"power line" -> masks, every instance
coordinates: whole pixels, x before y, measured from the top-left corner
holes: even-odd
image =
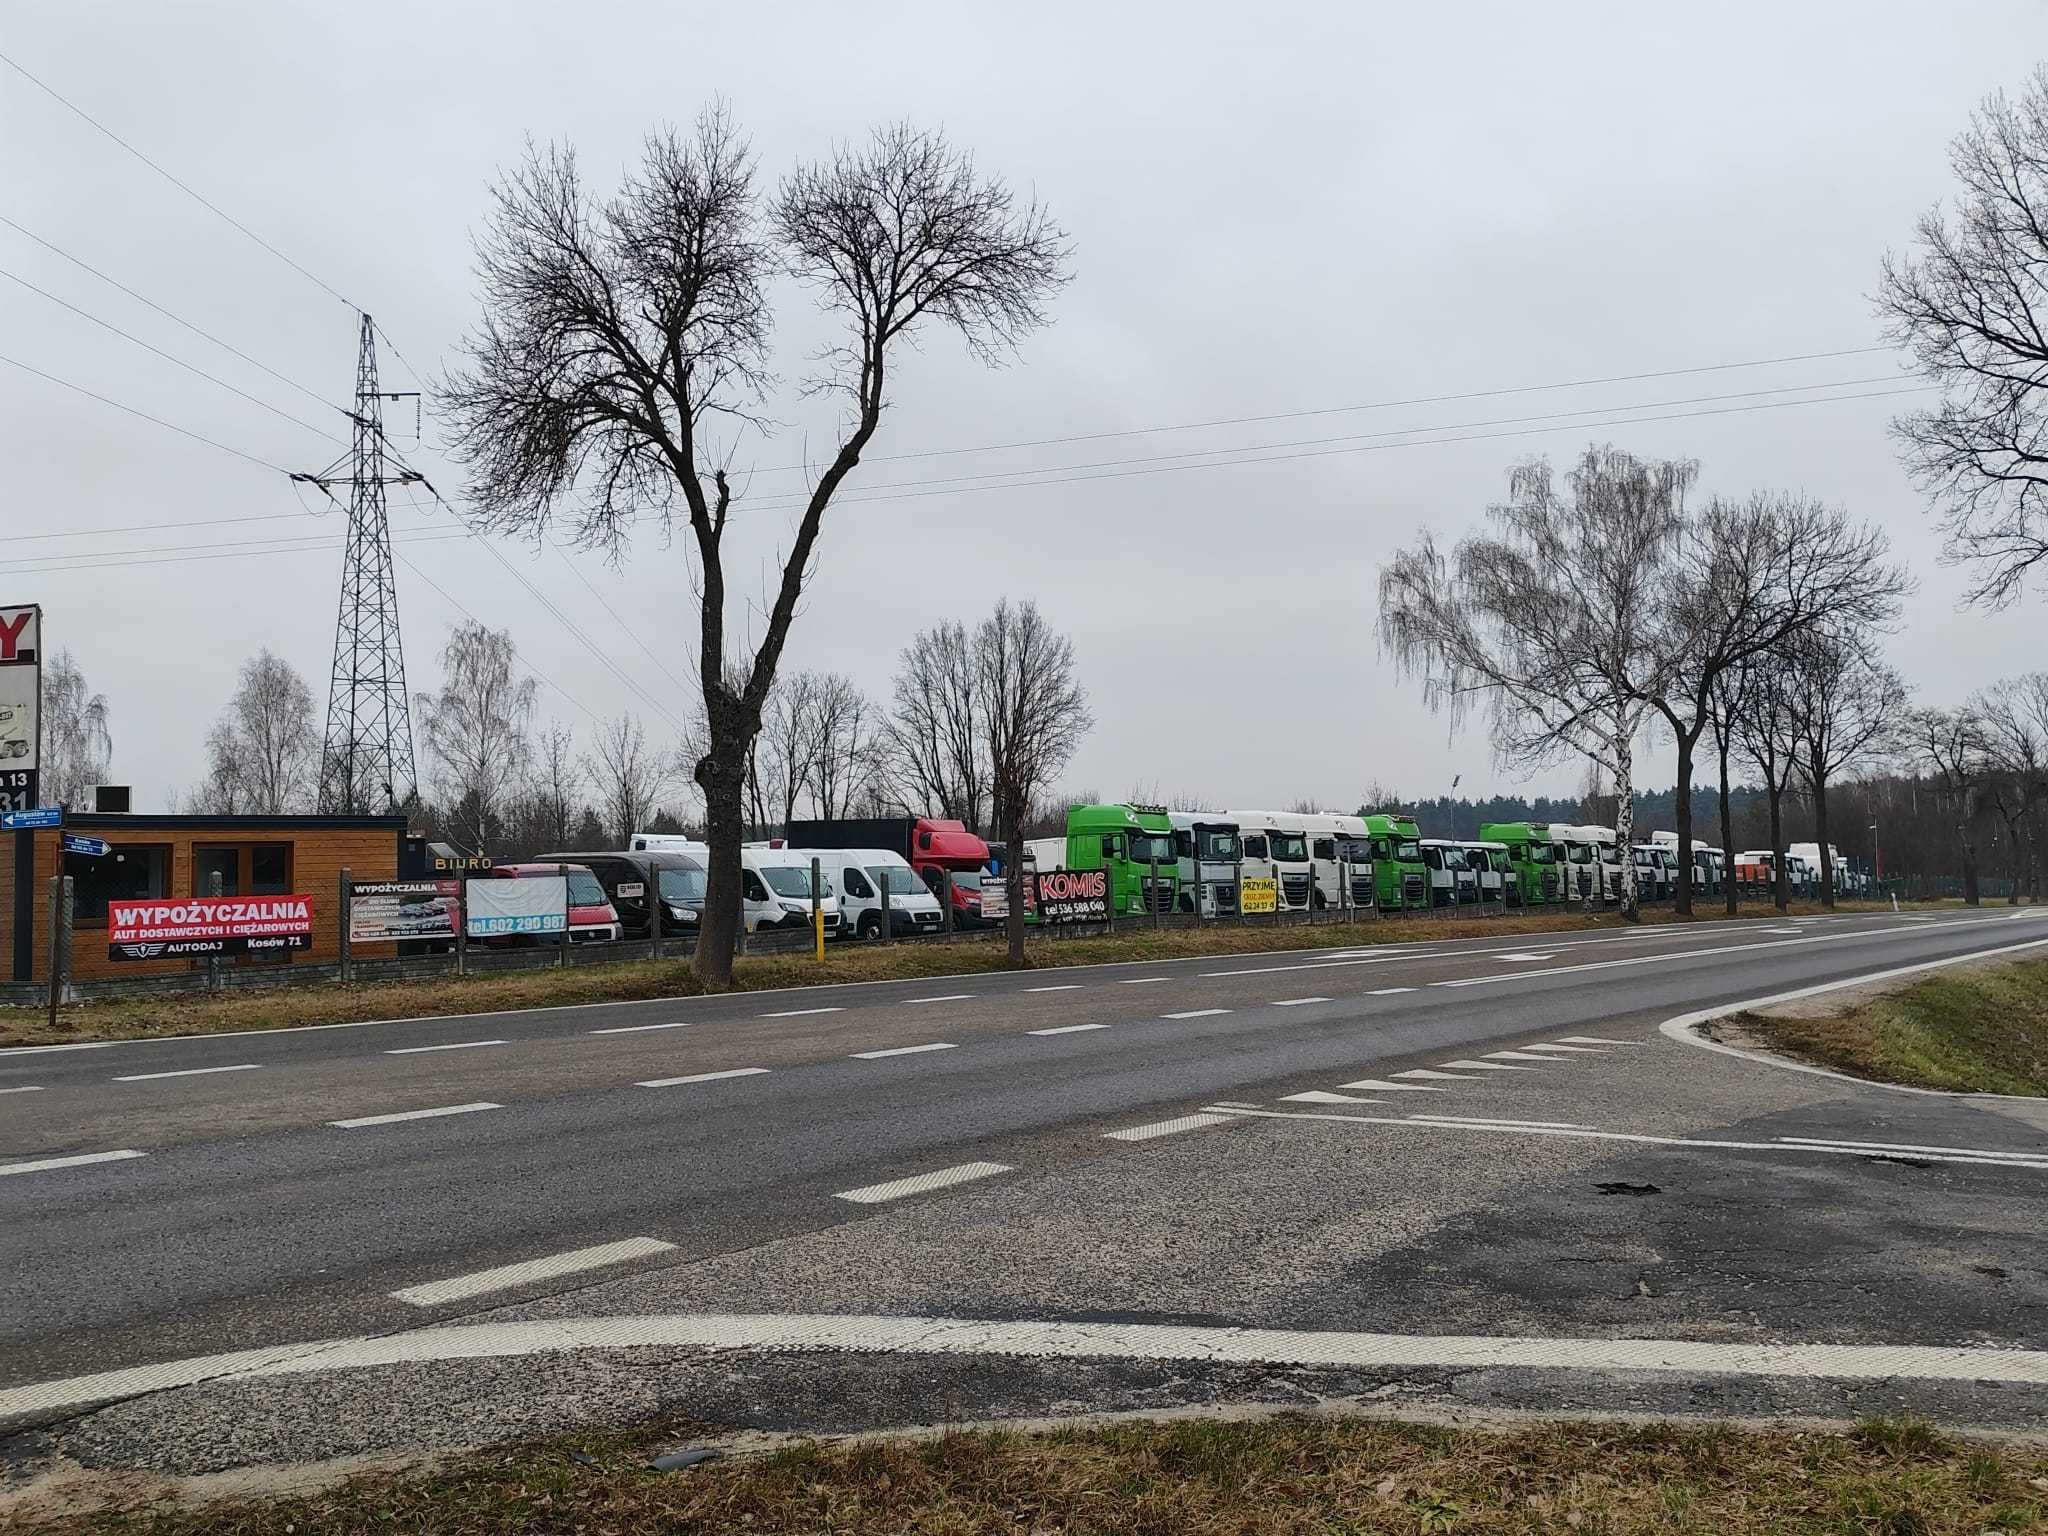
[[[258,245],[353,311],[360,309],[337,290],[252,230],[50,86],[6,53],[0,51],[0,62],[9,66],[48,96]]]
[[[156,566],[179,563],[204,562],[287,554],[322,553],[343,547],[344,541],[324,538],[297,544],[279,543],[277,547],[227,549],[217,553],[201,553],[164,556],[152,554],[133,559],[111,557],[125,552],[113,552],[107,557],[95,557],[61,565],[40,564],[0,563],[0,570],[12,574],[37,576],[87,570],[96,571],[138,566]],[[445,532],[415,535],[404,540],[407,545],[444,542],[465,537],[460,533]]]
[[[554,546],[560,560],[611,616],[622,631],[675,686],[687,694],[690,687],[668,669],[653,649],[647,645],[607,598],[589,580],[560,545]]]
[[[302,419],[136,336],[122,328],[48,291],[5,268],[0,268],[0,276],[9,279],[69,311],[125,339],[151,353],[281,418],[338,444],[345,444],[337,435]]]
[[[286,475],[290,472],[275,464],[116,400],[7,356],[0,354],[0,361],[52,383],[131,415],[154,423],[180,435],[214,448],[279,475]]]
[[[1897,351],[1890,346],[1868,346],[1731,362],[1463,392],[1189,422],[886,455],[863,455],[864,463],[894,462],[1106,440],[1124,437],[1215,428],[1507,396],[1728,371]],[[809,470],[817,467],[809,462],[754,469],[755,474]]]
[[[144,295],[1,213],[0,222],[40,246],[104,282],[153,311],[228,352],[239,359],[327,408],[347,413],[309,387],[289,377],[179,315],[156,303]]]
[[[412,561],[394,551],[394,557],[416,577],[427,585],[474,624],[487,628],[475,614],[432,579]],[[564,698],[596,724],[602,724],[601,719],[577,696],[555,683],[527,658],[520,653],[515,640],[511,645],[514,653],[540,681]]]

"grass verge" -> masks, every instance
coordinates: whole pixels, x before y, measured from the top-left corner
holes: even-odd
[[[1841,1012],[1811,1016],[1749,1014],[1738,1019],[1741,1027],[1773,1048],[1806,1061],[1874,1080],[1931,1088],[2011,1094],[2048,1095],[2048,960],[2028,960],[1925,977],[1900,990],[1856,1002]]]
[[[0,1046],[54,1044],[491,1012],[535,1007],[701,995],[706,989],[686,961],[597,964],[509,973],[215,994],[191,993],[95,1000],[62,1008],[53,1028],[45,1011],[31,1006],[0,1008]],[[1028,943],[1026,967],[1169,959],[1336,946],[1349,947],[1466,937],[1499,937],[1620,928],[1616,915],[1559,912],[1504,918],[1388,918],[1349,925],[1132,930],[1102,937]],[[951,945],[833,946],[822,964],[803,954],[741,958],[736,962],[732,990],[744,991],[1007,970],[1007,952],[999,942],[965,942]],[[1645,912],[1645,923],[1674,921],[1669,910]],[[1769,907],[1751,907],[1744,918],[1775,917]],[[1701,921],[1724,917],[1718,908],[1700,913]],[[1794,915],[1820,909],[1794,906]]]
[[[1876,1419],[1851,1432],[1751,1432],[1719,1426],[1550,1424],[1503,1432],[1355,1420],[1293,1418],[1266,1421],[1196,1420],[1083,1427],[1034,1434],[994,1431],[814,1444],[661,1474],[645,1469],[650,1450],[677,1442],[640,1436],[580,1437],[465,1456],[427,1472],[364,1474],[326,1491],[281,1499],[215,1501],[69,1514],[35,1526],[0,1520],[0,1528],[73,1536],[149,1532],[152,1536],[430,1532],[469,1536],[519,1532],[838,1533],[842,1536],[959,1536],[969,1532],[1273,1536],[1346,1533],[1717,1533],[1721,1536],[1856,1533],[1887,1536],[2039,1531],[2048,1527],[2048,1457],[2038,1450],[1953,1442],[1922,1425]]]

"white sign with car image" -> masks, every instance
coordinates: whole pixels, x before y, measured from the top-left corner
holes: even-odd
[[[567,879],[559,874],[526,878],[474,879],[467,883],[467,933],[472,938],[565,933],[568,929]]]

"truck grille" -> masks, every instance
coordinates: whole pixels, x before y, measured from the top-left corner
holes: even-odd
[[[1545,900],[1550,901],[1556,898],[1558,889],[1557,876],[1554,871],[1546,871],[1542,876],[1541,890]]]
[[[1156,883],[1145,877],[1140,883],[1143,890],[1142,903],[1147,912],[1166,913],[1173,911],[1175,897],[1175,882],[1163,879]]]
[[[1426,881],[1424,876],[1419,874],[1405,874],[1402,883],[1402,901],[1404,906],[1419,907],[1425,904],[1426,892]]]
[[[1282,887],[1289,908],[1302,908],[1307,906],[1309,898],[1310,878],[1307,874],[1290,874],[1282,877]]]
[[[1373,877],[1369,872],[1363,874],[1354,872],[1351,877],[1352,902],[1358,906],[1370,906],[1374,904],[1375,892]]]
[[[1217,912],[1235,912],[1237,908],[1237,894],[1235,886],[1230,884],[1217,884],[1212,887],[1212,898]]]

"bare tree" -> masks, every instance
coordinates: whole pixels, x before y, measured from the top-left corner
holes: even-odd
[[[722,109],[701,116],[692,135],[650,134],[638,170],[604,203],[589,197],[569,149],[536,150],[499,184],[477,256],[485,319],[441,395],[457,453],[471,468],[470,500],[479,525],[538,533],[556,515],[572,518],[579,540],[617,551],[641,516],[688,520],[700,584],[698,656],[708,737],[693,772],[705,795],[710,883],[695,964],[706,979],[728,979],[740,912],[740,845],[748,758],[813,561],[824,513],[873,440],[885,413],[893,364],[926,324],[954,330],[973,354],[993,363],[1047,319],[1047,303],[1066,278],[1067,238],[1037,202],[1019,200],[939,135],[896,124],[792,172],[764,209],[749,148]],[[797,516],[757,645],[729,648],[724,538],[734,509],[730,434],[764,423],[770,317],[766,285],[779,272],[810,288],[842,332],[807,388],[844,400],[843,436],[818,468]]]
[[[1774,654],[1755,656],[1742,664],[1743,677],[1731,690],[1741,702],[1741,712],[1733,722],[1733,733],[1740,750],[1762,778],[1768,801],[1774,906],[1781,911],[1788,909],[1790,896],[1784,812],[1785,797],[1800,761],[1801,747],[1793,703],[1794,691],[1784,658]]]
[[[1692,912],[1694,752],[1713,719],[1716,682],[1751,658],[1782,647],[1826,621],[1842,631],[1884,622],[1893,615],[1906,578],[1882,559],[1887,543],[1876,528],[1853,524],[1845,513],[1802,498],[1760,492],[1738,502],[1715,498],[1686,523],[1666,622],[1675,630],[1670,678],[1650,700],[1678,745],[1675,808],[1678,871],[1674,907],[1680,915]]]
[[[1690,461],[1644,462],[1612,447],[1588,447],[1559,488],[1548,462],[1533,459],[1512,471],[1509,502],[1489,509],[1495,533],[1463,539],[1447,559],[1428,532],[1380,571],[1381,639],[1403,671],[1421,677],[1426,700],[1457,718],[1476,701],[1490,705],[1492,749],[1498,761],[1532,767],[1575,752],[1613,777],[1624,916],[1639,918],[1636,866],[1626,851],[1633,839],[1633,769],[1636,738],[1673,667],[1673,637],[1658,600],[1667,595],[1683,522],[1683,499],[1697,472]]]
[[[443,678],[438,693],[417,695],[414,702],[423,740],[434,763],[451,835],[471,850],[483,851],[498,832],[506,799],[525,780],[530,751],[529,724],[538,687],[533,677],[522,675],[510,631],[494,631],[473,620],[453,626],[441,654]]]
[[[630,713],[624,713],[597,728],[584,768],[599,803],[600,820],[616,832],[619,846],[625,846],[635,831],[642,829],[663,792],[674,781],[675,760],[648,748],[642,723]]]
[[[1733,823],[1730,759],[1738,746],[1741,727],[1748,708],[1752,666],[1746,661],[1719,671],[1709,687],[1706,712],[1714,738],[1718,768],[1719,843],[1725,859],[1723,871],[1724,910],[1731,916],[1738,914],[1739,896],[1734,870],[1735,841]]]
[[[320,738],[313,696],[305,680],[291,664],[265,648],[241,666],[234,694],[207,734],[208,775],[196,796],[198,803],[218,813],[283,814],[309,805],[316,791],[320,762]]]
[[[1908,468],[1933,503],[1947,537],[1947,558],[1974,567],[1970,600],[1995,607],[2016,599],[2029,572],[2048,556],[2048,319],[2042,302],[2048,275],[2048,66],[2037,66],[2016,103],[1998,92],[1987,99],[1950,147],[1950,165],[1961,187],[1950,212],[1933,207],[1918,220],[1916,253],[1885,259],[1877,301],[1892,340],[1910,349],[1922,369],[1944,392],[1939,406],[1901,416],[1893,425]]]
[[[1883,750],[1895,737],[1908,710],[1908,689],[1898,673],[1875,656],[1866,633],[1829,626],[1795,637],[1784,649],[1783,677],[1795,754],[1811,799],[1815,837],[1820,855],[1822,902],[1829,909],[1835,905],[1836,874],[1829,846],[1828,788],[1842,772],[1874,750]]]
[[[528,777],[537,839],[547,849],[566,848],[577,820],[586,775],[576,756],[572,729],[558,721],[550,721],[534,740]]]
[[[1023,868],[1020,853],[1021,829],[1032,808],[1069,759],[1093,723],[1084,688],[1075,674],[1072,641],[1052,630],[1033,603],[1026,601],[1013,605],[1005,598],[975,632],[975,661],[987,738],[996,827],[1008,848],[1005,869],[1009,898],[1007,932],[1011,962],[1022,963],[1024,940]]]
[[[818,675],[807,670],[785,674],[769,692],[760,732],[756,739],[752,770],[757,785],[753,796],[776,827],[786,827],[794,815],[800,798],[813,775],[818,751],[816,695],[819,684]]]
[[[1979,722],[1971,710],[1928,708],[1915,711],[1904,724],[1914,753],[1933,781],[1951,819],[1962,862],[1963,900],[1967,906],[1980,906],[1981,896],[1978,852],[1975,828],[1986,760]]]
[[[104,695],[92,692],[71,652],[60,648],[51,655],[42,675],[42,706],[41,791],[45,803],[72,808],[89,807],[94,786],[105,781],[111,760],[110,708]]]
[[[2012,880],[2008,903],[2018,904],[2022,853],[2031,847],[2032,857],[2026,860],[2033,882],[2032,897],[2039,899],[2039,844],[2028,836],[2028,818],[2048,802],[2048,672],[2037,671],[1993,683],[1972,696],[1966,708],[1974,727],[1980,758],[1984,800],[2004,823]]]
[[[811,700],[813,750],[809,783],[816,815],[827,820],[843,817],[875,781],[879,746],[876,738],[877,712],[855,683],[839,673],[817,674]]]
[[[949,620],[918,634],[902,652],[895,681],[888,738],[895,769],[926,810],[961,821],[977,832],[985,825],[989,774],[972,638],[963,623]]]

